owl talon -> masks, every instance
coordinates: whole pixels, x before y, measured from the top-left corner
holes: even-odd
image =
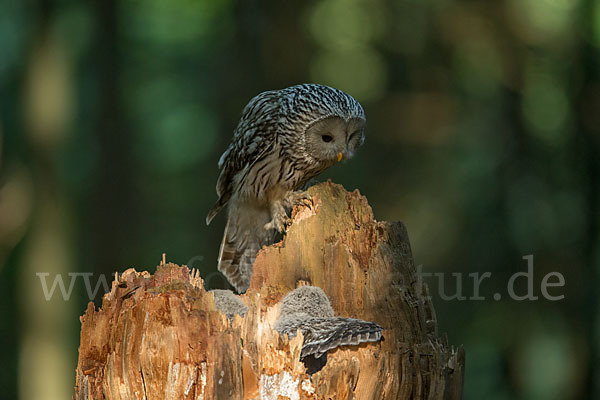
[[[275,230],[280,233],[284,233],[286,229],[289,224],[289,219],[285,219],[287,220],[277,220],[279,221],[273,220],[268,223],[264,225],[264,229],[267,230]]]
[[[277,207],[274,213],[271,221],[264,225],[264,230],[271,230],[273,229],[280,233],[285,233],[286,227],[290,225],[290,220],[282,206],[281,208]]]
[[[291,208],[294,206],[302,206],[307,207],[312,210],[314,204],[311,196],[305,191],[299,191],[297,192],[292,192],[286,197],[285,202],[287,206]]]

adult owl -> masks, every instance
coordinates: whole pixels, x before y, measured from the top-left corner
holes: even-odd
[[[282,336],[287,335],[291,338],[296,336],[298,329],[303,333],[303,343],[300,356],[300,360],[304,362],[308,373],[312,374],[324,366],[327,360],[327,352],[341,346],[357,345],[367,342],[376,342],[382,339],[382,327],[376,323],[352,318],[336,317],[328,298],[321,288],[313,286],[301,286],[286,295],[283,300],[279,317],[274,327]]]
[[[273,243],[276,232],[283,232],[289,221],[286,210],[297,204],[307,204],[310,200],[305,192],[298,191],[307,181],[341,160],[351,158],[364,140],[365,115],[362,107],[354,98],[340,90],[317,84],[302,84],[283,89],[264,92],[251,99],[244,109],[230,145],[220,158],[218,165],[221,171],[216,187],[219,199],[206,218],[207,225],[223,207],[227,206],[227,222],[218,258],[218,268],[238,292],[243,292],[248,288],[256,255],[262,246]]]

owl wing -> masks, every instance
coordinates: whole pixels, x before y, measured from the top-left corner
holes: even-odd
[[[356,345],[366,342],[376,342],[382,339],[382,327],[373,322],[350,318],[335,317],[333,318],[312,318],[302,323],[299,328],[302,332],[304,337],[304,341],[301,353],[301,359],[313,355],[318,358],[328,351],[341,346]]]
[[[219,199],[207,215],[206,222],[208,226],[214,217],[229,201],[237,186],[243,185],[246,174],[256,162],[273,149],[275,143],[280,110],[280,101],[278,91],[268,91],[260,94],[253,98],[245,107],[231,143],[219,159],[218,166],[221,172],[217,182],[216,189]],[[240,178],[233,180],[240,172],[244,173]]]

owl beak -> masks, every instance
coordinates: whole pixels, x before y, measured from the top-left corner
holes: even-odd
[[[343,157],[343,152],[339,152],[341,153],[338,153],[337,158],[337,162],[338,162],[342,161]]]

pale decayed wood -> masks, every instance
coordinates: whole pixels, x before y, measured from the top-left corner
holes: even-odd
[[[173,264],[160,265],[153,276],[131,269],[124,272],[106,295],[99,311],[90,303],[81,321],[82,325],[75,393],[75,399],[428,399],[461,399],[464,364],[464,350],[450,348],[444,338],[438,337],[434,311],[425,287],[417,277],[406,230],[402,224],[375,221],[366,199],[357,192],[349,193],[340,186],[328,182],[309,189],[315,207],[294,210],[293,222],[282,242],[262,250],[256,260],[250,288],[241,298],[250,308],[245,318],[236,316],[231,324],[214,306],[213,294],[205,291],[198,273]],[[329,351],[326,367],[310,377],[299,359],[302,342],[301,335],[289,341],[281,339],[273,329],[282,297],[300,284],[320,286],[329,297],[337,315],[377,322],[383,327],[384,341]]]

